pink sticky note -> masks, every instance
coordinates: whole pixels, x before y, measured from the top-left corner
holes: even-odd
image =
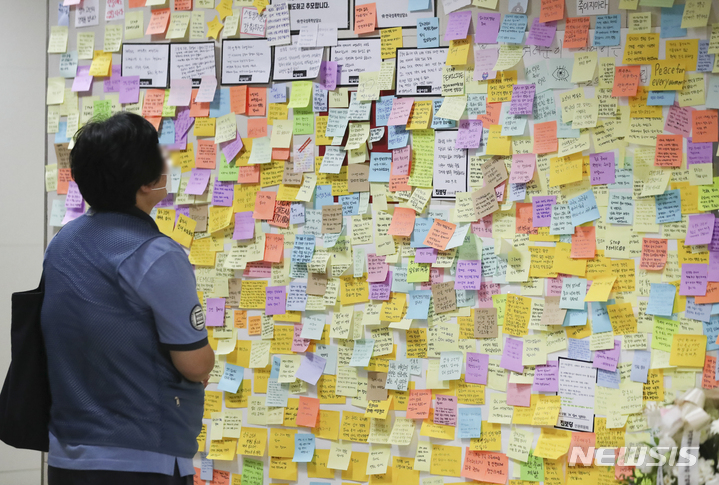
[[[122,104],[126,104],[137,103],[139,100],[139,90],[140,92],[139,76],[122,76],[120,81],[119,92],[119,102]]]
[[[207,314],[206,321],[206,326],[223,326],[225,318],[225,298],[207,298],[206,301]]]
[[[719,252],[710,249],[709,267],[708,274],[708,282],[719,282]],[[717,220],[718,225],[719,224],[719,220]]]
[[[311,343],[311,339],[305,339],[301,338],[302,326],[301,324],[294,324],[294,334],[293,341],[291,349],[294,352],[305,352]]]
[[[381,282],[385,280],[387,276],[389,267],[385,260],[385,256],[378,256],[375,254],[367,254],[367,261],[368,273],[367,282]]]
[[[614,347],[611,349],[596,351],[594,356],[593,367],[612,372],[616,371],[621,350],[621,341],[617,340],[614,340]]]
[[[684,263],[682,266],[682,271],[679,295],[698,296],[704,296],[706,293],[708,278],[708,269],[707,264],[696,264]]]
[[[232,240],[240,240],[253,239],[255,226],[252,210],[246,212],[239,212],[235,213],[235,225]]]
[[[459,127],[455,144],[455,149],[474,149],[479,148],[481,142],[482,132],[482,120],[475,120],[463,119],[459,121]]]
[[[415,252],[415,263],[428,263],[433,264],[437,261],[438,250],[435,248],[417,248]]]
[[[266,302],[265,315],[280,315],[286,313],[286,286],[276,286],[272,287],[268,286],[266,289]]]
[[[496,78],[496,71],[493,71],[497,61],[499,53],[499,50],[495,48],[481,49],[475,48],[474,53],[475,61],[475,65],[473,77],[473,80],[478,81],[487,80]]]
[[[235,139],[220,143],[220,147],[224,156],[228,163],[232,162],[243,147],[244,146],[238,130]]]
[[[481,283],[482,265],[480,260],[459,260],[457,266],[454,289],[471,290],[481,290]]]
[[[533,103],[535,95],[535,84],[523,84],[521,85],[514,85],[512,95],[512,101],[511,99],[509,114],[514,115],[531,115],[533,112]]]
[[[392,170],[391,175],[409,175],[410,166],[411,150],[409,144],[407,146],[400,148],[392,150]]]
[[[322,61],[320,69],[319,78],[319,83],[321,87],[329,91],[335,90],[337,84],[338,70],[338,63],[331,61]]]
[[[368,282],[369,290],[369,298],[372,300],[388,301],[390,298],[392,279],[392,272],[388,272],[384,280],[380,282]]]
[[[501,14],[497,13],[493,13],[479,12],[477,18],[475,38],[475,44],[496,44],[501,22]]]
[[[192,168],[190,178],[185,189],[185,193],[189,195],[202,195],[207,188],[212,171],[209,169]]]
[[[437,394],[435,399],[434,418],[434,423],[451,426],[457,426],[457,397],[439,394]]]
[[[463,39],[467,37],[468,30],[471,22],[472,14],[472,10],[466,10],[464,11],[459,11],[451,12],[448,16],[448,21],[444,37],[444,41]]]
[[[318,355],[311,353],[306,353],[303,357],[300,366],[297,371],[295,377],[312,385],[316,385],[319,378],[322,374],[326,365],[326,360]]]
[[[192,79],[173,79],[171,82],[171,87],[168,102],[168,106],[188,106],[190,105],[192,90]]]
[[[530,407],[531,403],[531,398],[532,384],[522,384],[507,382],[507,396],[506,401],[508,405],[526,407]]]
[[[414,100],[413,98],[394,98],[392,108],[388,122],[388,126],[402,125],[406,125],[409,117]]]
[[[88,65],[86,66],[78,66],[76,76],[73,82],[72,88],[71,88],[73,92],[85,92],[91,89],[93,80],[93,76],[89,75],[90,66]]]
[[[547,361],[547,365],[537,365],[535,368],[535,373],[533,385],[533,390],[536,392],[558,392],[558,361]]]
[[[531,181],[534,174],[536,162],[536,156],[533,154],[516,154],[512,156],[512,163],[511,172],[509,178],[509,182],[513,184],[516,183],[527,183]]]
[[[709,244],[712,240],[715,223],[715,216],[711,213],[705,213],[701,214],[693,214],[688,216],[688,223],[685,244],[688,245],[698,245]]]
[[[486,385],[487,383],[489,360],[489,356],[485,354],[466,352],[466,368],[465,381],[469,383]]]
[[[544,23],[540,22],[538,17],[535,17],[527,38],[527,45],[532,45],[545,47],[549,47],[553,41],[557,30],[556,21],[548,22]]]
[[[524,372],[524,368],[522,364],[523,344],[522,340],[511,338],[506,338],[502,356],[500,363],[500,367],[520,374]]]
[[[670,133],[682,135],[687,138],[690,137],[692,129],[692,111],[695,110],[691,107],[679,107],[676,103],[669,108],[665,123],[664,130]]]
[[[560,275],[556,278],[546,278],[546,289],[545,296],[561,296],[561,294],[563,283],[563,277],[564,276]]]

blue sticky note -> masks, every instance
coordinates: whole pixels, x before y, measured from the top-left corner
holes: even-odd
[[[317,210],[322,210],[322,207],[326,205],[331,205],[334,203],[334,199],[332,195],[332,185],[317,185],[315,191],[315,195],[314,204],[313,208]]]
[[[213,480],[213,473],[214,467],[213,460],[206,458],[207,454],[201,451],[201,472],[200,474],[201,480]]]
[[[519,44],[523,43],[525,33],[527,26],[527,16],[523,14],[506,14],[503,19],[497,39],[497,43],[506,43]]]
[[[396,266],[391,273],[392,275],[392,282],[391,291],[397,293],[403,293],[408,294],[409,292],[414,290],[414,283],[408,283],[407,280],[408,268],[405,266]]]
[[[375,118],[377,127],[382,126],[387,126],[388,121],[390,116],[395,96],[381,96],[375,103]]]
[[[709,40],[700,40],[698,47],[697,68],[697,72],[710,72],[712,71],[715,58],[715,54],[709,54],[708,52]]]
[[[343,212],[343,216],[348,216],[359,215],[359,209],[360,197],[358,192],[354,194],[338,196],[338,201],[342,206]]]
[[[159,135],[158,140],[161,145],[170,145],[175,143],[175,129],[173,120],[169,118],[163,118],[161,122]]]
[[[620,31],[621,27],[620,20],[620,15],[616,14],[614,15],[601,15],[596,17],[594,41],[594,46],[616,46],[620,45]]]
[[[715,343],[719,337],[719,316],[712,316],[709,322],[703,322],[703,332],[707,337],[707,346],[706,350],[715,350],[719,349],[719,344]]]
[[[632,360],[632,364],[630,377],[631,381],[638,382],[647,383],[648,369],[649,371],[651,360],[651,352],[646,350],[635,350],[633,359]]]
[[[589,190],[569,200],[569,203],[572,225],[576,227],[584,223],[601,218],[594,195],[593,190]]]
[[[66,53],[61,54],[61,58],[59,71],[61,76],[65,78],[73,78],[77,75],[78,55],[77,50],[73,50]]]
[[[589,348],[589,339],[568,339],[568,357],[572,359],[580,360],[588,362],[592,362],[592,356],[591,352]]]
[[[432,129],[449,129],[456,128],[457,124],[455,120],[448,119],[436,116],[437,111],[439,110],[442,104],[443,98],[438,100],[433,100],[433,116],[431,126]]]
[[[405,318],[410,319],[428,319],[429,306],[432,294],[431,290],[413,290],[409,292],[408,307]]]
[[[481,434],[482,415],[481,408],[477,407],[475,408],[462,408],[458,409],[458,418],[459,438],[480,438]]]
[[[562,325],[566,327],[582,326],[586,324],[588,319],[588,313],[587,306],[586,302],[583,310],[568,309],[565,315],[565,317]]]
[[[649,91],[647,101],[647,106],[670,106],[674,104],[675,95],[676,91]]]
[[[597,384],[603,387],[618,389],[621,380],[621,376],[618,369],[614,371],[609,371],[602,369],[598,369],[597,378]]]
[[[325,359],[326,361],[325,370],[324,368],[323,374],[336,375],[337,361],[337,351],[338,347],[335,345],[330,345],[316,344],[315,349],[316,347],[315,354]],[[326,314],[322,313],[322,317],[324,318]]]
[[[384,152],[371,152],[370,157],[370,163],[368,181],[371,182],[380,182],[389,183],[390,179],[391,170],[392,154]]]
[[[690,297],[686,299],[685,317],[690,318],[704,322],[710,322],[711,316],[712,304],[697,304],[694,297]]]
[[[243,380],[244,374],[244,368],[233,364],[225,363],[225,368],[222,376],[218,384],[217,388],[222,391],[226,391],[232,393],[237,393],[240,386]]]
[[[409,132],[404,125],[396,125],[392,126],[388,126],[388,149],[393,150],[393,149],[402,148],[407,146],[409,137]]]
[[[230,99],[230,93],[229,88],[220,88],[215,91],[215,95],[212,102],[210,104],[210,112],[209,116],[212,118],[220,117],[228,114],[231,112]]]
[[[70,139],[66,137],[67,125],[67,121],[60,121],[58,125],[58,131],[55,135],[54,144],[70,143]]]
[[[307,283],[305,282],[292,281],[289,286],[286,305],[286,310],[305,312],[308,295],[306,294],[307,287]]]
[[[311,262],[315,247],[315,235],[300,234],[295,235],[295,243],[292,250],[291,257],[291,262],[304,263],[309,263]]]
[[[268,99],[268,103],[282,103],[286,102],[287,98],[287,84],[273,84],[270,88]]]
[[[681,28],[681,23],[684,10],[684,4],[675,4],[674,6],[666,8],[661,8],[661,15],[660,38],[679,37],[686,37],[687,33],[687,29]]]
[[[656,216],[656,223],[661,224],[672,222],[681,222],[681,198],[679,189],[675,189],[666,191],[662,194],[655,196]]]
[[[279,356],[273,356],[272,361],[271,371],[270,378],[278,379],[281,366],[281,357]]]
[[[651,283],[650,288],[650,296],[646,311],[646,314],[653,315],[671,317],[676,290],[675,286],[671,284],[655,283]]]
[[[58,7],[58,19],[57,26],[69,26],[69,21],[70,5],[63,5],[63,1],[60,1]]]
[[[408,0],[408,11],[413,12],[413,11],[428,10],[430,7],[430,0]]]
[[[410,246],[414,248],[423,247],[428,247],[424,245],[424,241],[428,234],[430,229],[434,222],[434,218],[428,218],[416,217],[415,222],[414,229],[411,235]]]
[[[305,206],[304,202],[292,202],[290,210],[290,224],[300,224],[305,222]]]
[[[557,138],[565,139],[566,138],[579,138],[580,134],[580,130],[571,127],[572,123],[563,123],[560,118],[557,121]]]
[[[468,307],[473,308],[476,304],[477,290],[455,290],[456,297],[457,307]]]
[[[602,333],[612,331],[611,323],[608,315],[607,304],[614,304],[614,299],[606,302],[591,302],[592,317],[591,321],[592,327],[592,333]]]
[[[297,433],[295,436],[295,449],[293,458],[293,462],[307,463],[312,461],[315,449],[315,435],[308,433]]]
[[[434,48],[439,47],[439,19],[435,16],[430,18],[425,18],[417,19],[417,48]]]

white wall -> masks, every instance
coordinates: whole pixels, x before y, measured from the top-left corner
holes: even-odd
[[[3,2],[0,18],[0,63],[3,67],[3,74],[0,78],[0,93],[4,93],[0,114],[0,164],[3,173],[0,182],[0,202],[3,231],[0,235],[0,340],[0,383],[4,379],[10,360],[10,309],[11,293],[36,287],[40,279],[42,258],[44,250],[44,197],[46,55],[47,3],[39,0],[28,0],[16,2]],[[0,443],[0,484],[26,485],[40,483],[41,453],[17,450]]]

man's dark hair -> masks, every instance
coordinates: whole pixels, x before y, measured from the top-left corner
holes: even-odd
[[[72,176],[86,202],[93,208],[99,210],[126,210],[136,204],[136,194],[141,186],[153,183],[159,180],[164,170],[164,161],[160,149],[157,131],[151,123],[140,116],[129,112],[120,112],[104,120],[91,121],[80,129],[75,136],[75,144],[70,155],[70,163]]]

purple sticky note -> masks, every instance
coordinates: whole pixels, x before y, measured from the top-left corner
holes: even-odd
[[[65,205],[65,209],[75,209],[79,210],[83,208],[84,200],[80,192],[79,187],[75,181],[71,180],[68,184],[68,188],[66,196]]]
[[[434,417],[434,423],[451,426],[457,426],[457,397],[439,394],[437,394],[435,398]]]
[[[532,384],[522,384],[507,382],[507,396],[506,401],[508,405],[524,407],[530,407],[531,403],[531,398]]]
[[[326,365],[326,360],[318,355],[307,352],[304,356],[295,376],[299,379],[312,385],[316,385],[323,372]]]
[[[137,103],[139,100],[139,93],[140,87],[139,80],[140,80],[139,76],[122,76],[120,81],[119,92],[119,102],[122,104],[128,104]]]
[[[475,54],[475,67],[473,76],[473,80],[480,81],[492,79],[496,79],[496,72],[494,68],[498,59],[499,50],[495,48],[489,48],[484,50],[475,48],[474,52]]]
[[[712,213],[704,213],[700,214],[693,214],[688,216],[688,223],[685,241],[685,245],[702,245],[712,243],[716,218]]]
[[[336,87],[337,83],[338,71],[338,63],[331,61],[322,61],[321,64],[319,76],[319,83],[322,88],[332,92]]]
[[[502,357],[500,363],[500,367],[520,374],[524,372],[524,368],[522,364],[523,346],[523,340],[507,338],[504,347]]]
[[[235,182],[219,181],[216,176],[213,190],[212,205],[218,206],[229,207],[233,205],[234,191]]]
[[[615,157],[613,152],[600,153],[590,154],[590,185],[612,184],[615,183]]]
[[[596,351],[594,356],[593,367],[611,372],[616,371],[621,351],[621,341],[617,340],[614,340],[614,347],[611,349]]]
[[[185,189],[185,193],[189,195],[202,195],[207,188],[212,171],[209,169],[192,168],[189,180]]]
[[[719,252],[719,218],[715,218],[714,228],[713,232],[712,239],[708,245],[708,250],[711,252]],[[712,273],[712,269],[710,265],[710,275]],[[711,257],[710,259],[710,263],[711,265]],[[713,282],[714,280],[709,279]],[[719,277],[719,275],[716,276]]]
[[[466,352],[466,370],[465,381],[469,383],[486,385],[487,383],[489,360],[489,356],[485,354]]]
[[[679,295],[698,296],[704,296],[706,293],[708,278],[708,271],[707,264],[696,264],[684,263],[682,266],[682,271]]]
[[[89,73],[90,67],[89,65],[85,66],[78,66],[76,76],[73,82],[72,89],[73,92],[85,92],[90,90],[92,86],[93,78]]]
[[[459,128],[455,143],[455,149],[474,149],[479,148],[482,136],[482,120],[475,120],[463,119],[459,121]]]
[[[253,211],[248,211],[246,212],[239,212],[235,213],[235,224],[232,239],[235,240],[243,240],[252,239],[254,236],[255,222],[253,218]]]
[[[481,287],[481,283],[482,265],[480,260],[458,260],[454,289],[471,290],[479,290]]]
[[[111,70],[111,75],[109,78],[105,78],[103,82],[103,88],[105,93],[112,92],[119,92],[120,83],[121,79],[121,66],[113,64]]]
[[[550,227],[552,211],[552,206],[556,204],[556,196],[532,196],[533,214],[533,219],[532,223],[534,227]]]
[[[417,248],[415,252],[415,256],[414,263],[428,263],[433,264],[437,261],[438,250],[435,248]]]
[[[223,326],[225,318],[225,298],[207,298],[206,301],[207,314],[206,321],[206,326]]]
[[[224,156],[228,163],[232,162],[237,155],[243,147],[243,143],[239,133],[238,130],[235,139],[220,143],[220,147]]]
[[[497,13],[491,13],[479,12],[477,18],[475,38],[475,44],[496,44],[501,22],[501,14]]]
[[[190,128],[194,122],[194,118],[190,116],[190,111],[189,107],[177,107],[176,110],[175,125],[176,141],[180,139],[187,134]]]
[[[535,368],[535,374],[533,384],[533,388],[535,392],[558,392],[558,361],[547,361],[547,365],[537,365]]]
[[[557,30],[556,21],[543,23],[539,22],[539,18],[535,16],[527,38],[527,45],[532,45],[544,47],[550,47],[553,41]]]
[[[509,114],[514,115],[531,115],[533,112],[533,103],[535,95],[535,84],[523,84],[521,85],[514,85],[510,107]]]
[[[712,163],[712,142],[705,142],[695,143],[691,141],[687,141],[687,165],[689,166],[702,163]]]
[[[368,271],[367,282],[384,282],[387,276],[389,267],[385,260],[385,256],[379,256],[375,254],[367,254],[367,263]]]
[[[372,300],[376,300],[387,301],[390,299],[390,295],[392,278],[392,272],[388,271],[385,280],[381,282],[368,283],[369,289],[369,298]]]
[[[266,300],[265,315],[280,315],[286,313],[286,286],[276,286],[272,287],[268,286],[266,289]]]
[[[451,12],[448,16],[448,21],[445,32],[444,41],[463,39],[467,37],[469,27],[471,22],[472,12],[471,10],[466,10],[464,11],[459,11]]]

